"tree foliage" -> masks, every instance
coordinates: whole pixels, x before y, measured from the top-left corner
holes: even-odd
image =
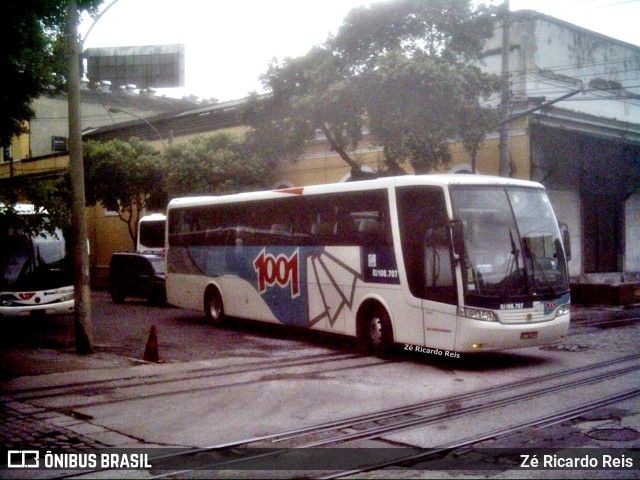
[[[320,129],[332,147],[357,174],[360,166],[350,153],[362,140],[366,129],[383,149],[387,173],[401,173],[403,163],[408,161],[416,172],[425,173],[450,161],[448,141],[459,138],[467,148],[474,149],[492,122],[492,114],[479,103],[499,88],[498,78],[481,72],[478,66],[484,41],[493,33],[493,19],[483,7],[474,8],[470,0],[396,0],[351,10],[337,34],[302,57],[273,62],[263,77],[263,84],[271,93],[252,100],[248,118],[251,129],[248,136],[254,149],[272,158],[298,158]],[[477,124],[469,119],[483,120]]]
[[[84,146],[84,156],[87,184],[86,188],[87,204],[92,205],[99,203],[108,210],[114,211],[127,226],[129,235],[135,247],[138,222],[142,214],[152,201],[158,202],[158,196],[162,196],[164,191],[165,170],[161,155],[148,143],[133,137],[126,141],[117,139],[104,142],[87,141]]]
[[[52,234],[57,226],[68,234],[71,226],[71,219],[69,206],[70,201],[69,177],[64,175],[56,178],[41,180],[35,180],[21,176],[12,178],[10,183],[0,196],[0,215],[3,225],[11,225],[25,227],[34,235],[44,230]],[[16,211],[15,206],[22,198],[28,198],[30,203],[34,205],[37,211],[46,211],[48,215],[33,217],[26,226]]]
[[[3,27],[5,40],[0,47],[0,66],[5,92],[12,93],[0,96],[0,144],[5,145],[10,144],[11,138],[26,131],[25,122],[31,119],[34,113],[30,106],[33,100],[42,94],[60,91],[65,84],[66,72],[66,57],[63,53],[66,0],[31,0],[29,1],[11,1],[3,4]],[[78,0],[79,9],[94,12],[103,0]]]
[[[167,191],[171,197],[194,195],[207,195],[233,193],[264,188],[268,182],[270,170],[270,163],[261,157],[253,156],[240,138],[225,132],[220,132],[210,137],[198,136],[186,143],[170,146],[165,153],[167,173]]]

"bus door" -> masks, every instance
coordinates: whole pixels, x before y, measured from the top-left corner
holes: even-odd
[[[403,335],[397,337],[397,341],[409,343],[423,344],[429,347],[444,349],[452,349],[455,344],[457,325],[457,296],[455,270],[452,259],[449,223],[443,191],[440,187],[426,186],[403,186],[396,189],[396,197],[402,252],[409,291],[408,305],[412,311],[410,317],[421,321],[402,326]]]
[[[423,311],[425,338],[425,342],[427,346],[443,349],[452,349],[455,344],[455,338],[457,327],[457,285],[451,245],[449,225],[427,228],[424,237],[424,288]]]

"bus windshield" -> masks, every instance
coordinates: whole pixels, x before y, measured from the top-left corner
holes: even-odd
[[[60,229],[56,229],[52,234],[44,231],[32,236],[18,231],[5,231],[4,246],[0,254],[0,286],[3,291],[40,290],[60,287],[72,283],[65,270],[65,243],[63,235]]]
[[[165,231],[166,217],[161,214],[152,214],[142,218],[139,223],[138,229],[137,250],[140,253],[148,251],[158,252],[163,252],[165,245]]]
[[[464,286],[466,300],[483,297],[502,300],[524,298],[535,296],[557,296],[569,290],[566,262],[559,229],[545,190],[519,187],[461,186],[450,189],[455,219],[463,221],[465,237]]]

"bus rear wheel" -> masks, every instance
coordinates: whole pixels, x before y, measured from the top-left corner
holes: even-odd
[[[393,335],[390,318],[385,308],[378,304],[375,304],[368,309],[365,321],[363,325],[364,330],[361,334],[361,344],[364,348],[366,352],[380,358],[389,358],[393,345]]]
[[[218,289],[212,287],[206,290],[204,304],[205,314],[209,322],[215,325],[219,325],[224,323],[225,318],[223,301]]]

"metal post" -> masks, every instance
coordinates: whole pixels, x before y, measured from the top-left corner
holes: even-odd
[[[72,242],[72,248],[74,271],[74,284],[75,306],[74,320],[76,347],[76,354],[87,354],[92,353],[92,321],[87,231],[85,189],[82,146],[80,104],[80,74],[78,38],[77,26],[78,22],[77,0],[69,0],[67,6],[67,56],[68,68],[67,81],[69,132],[69,165],[71,180],[73,237]]]
[[[500,176],[505,177],[511,176],[509,148],[509,123],[508,125],[509,113],[510,87],[509,80],[509,0],[504,0],[503,7],[502,64],[502,79],[501,102],[500,111],[501,109],[501,123],[499,129],[499,172]]]

